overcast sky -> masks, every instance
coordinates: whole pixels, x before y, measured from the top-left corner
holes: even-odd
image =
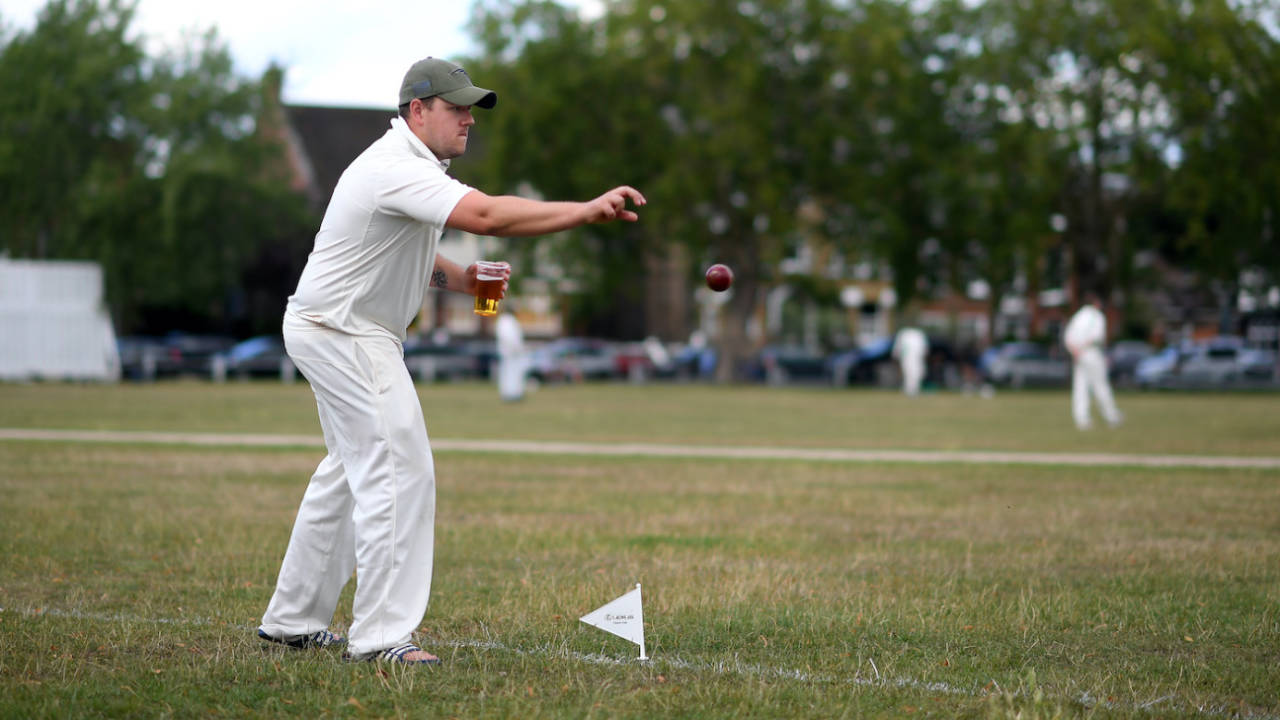
[[[450,58],[473,52],[475,48],[463,28],[470,14],[470,0],[220,0],[198,4],[172,0],[140,0],[132,27],[150,42],[173,46],[187,33],[215,27],[242,74],[257,79],[272,60],[286,68],[284,98],[288,103],[382,108],[395,106],[401,77],[413,62],[429,55]],[[4,0],[0,8],[0,20],[7,26],[29,31],[44,0]],[[600,4],[595,0],[560,0],[561,4],[587,7]]]

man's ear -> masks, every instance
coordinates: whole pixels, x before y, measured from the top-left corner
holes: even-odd
[[[427,125],[427,115],[429,111],[428,100],[415,99],[416,109],[411,107],[411,112],[410,116],[414,120],[415,126],[421,127]]]

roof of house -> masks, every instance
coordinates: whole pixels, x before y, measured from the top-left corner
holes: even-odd
[[[310,198],[321,209],[327,204],[342,173],[355,158],[389,129],[391,120],[396,114],[395,110],[293,105],[283,105],[291,143],[297,154],[294,158],[295,169]],[[467,182],[467,167],[473,168],[485,151],[483,134],[472,134],[467,153],[468,162],[458,168],[462,181]]]
[[[351,162],[373,142],[385,133],[396,111],[388,109],[370,109],[284,105],[287,121],[294,134],[307,165],[307,177],[313,199],[326,205],[342,173]]]

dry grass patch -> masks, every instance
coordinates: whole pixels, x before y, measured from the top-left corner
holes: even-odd
[[[265,652],[251,632],[267,601],[299,499],[322,451],[119,446],[0,441],[0,649],[0,714],[17,717],[194,715],[198,716],[719,717],[890,717],[1279,716],[1280,546],[1274,510],[1280,503],[1276,472],[953,465],[853,464],[439,453],[436,579],[420,639],[447,659],[440,673],[419,674],[340,664],[334,656]],[[595,402],[656,414],[660,399],[705,420],[707,394],[644,396],[589,387],[527,404],[518,413],[543,433],[553,415],[571,424]],[[643,582],[650,665],[633,663],[634,647],[576,622],[576,618]],[[797,429],[777,420],[816,412],[812,394],[751,394],[761,418],[735,404],[735,425],[749,434],[777,425],[780,445]],[[720,430],[652,414],[645,420],[663,434],[679,429],[688,443],[716,444]],[[1010,429],[1001,440],[1018,449],[1043,450],[1039,428],[1016,436],[1018,420],[992,405],[992,421]],[[190,411],[199,428],[235,425],[239,412],[218,401]],[[873,396],[893,423],[933,427],[918,409]],[[176,401],[153,398],[168,413],[199,402],[201,389],[180,385]],[[639,418],[634,416],[572,439],[601,440]],[[474,388],[431,388],[452,400],[476,399]],[[296,397],[282,389],[278,397],[286,428]],[[350,623],[348,586],[335,625]],[[1179,418],[1202,411],[1198,398],[1180,410]],[[84,424],[110,425],[109,410]]]

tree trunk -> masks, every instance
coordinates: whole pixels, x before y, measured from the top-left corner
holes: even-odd
[[[759,284],[753,273],[744,273],[745,277],[735,280],[731,296],[723,308],[720,320],[719,361],[716,367],[715,379],[718,384],[723,384],[746,378],[753,352],[756,348],[747,334],[747,325],[755,310]]]
[[[728,302],[723,306],[719,320],[718,360],[715,373],[716,383],[723,384],[745,378],[756,347],[747,334],[747,326],[756,309],[761,287],[761,262],[758,249],[760,242],[753,234],[744,234],[738,243],[721,248],[718,254],[734,273],[734,281]]]

